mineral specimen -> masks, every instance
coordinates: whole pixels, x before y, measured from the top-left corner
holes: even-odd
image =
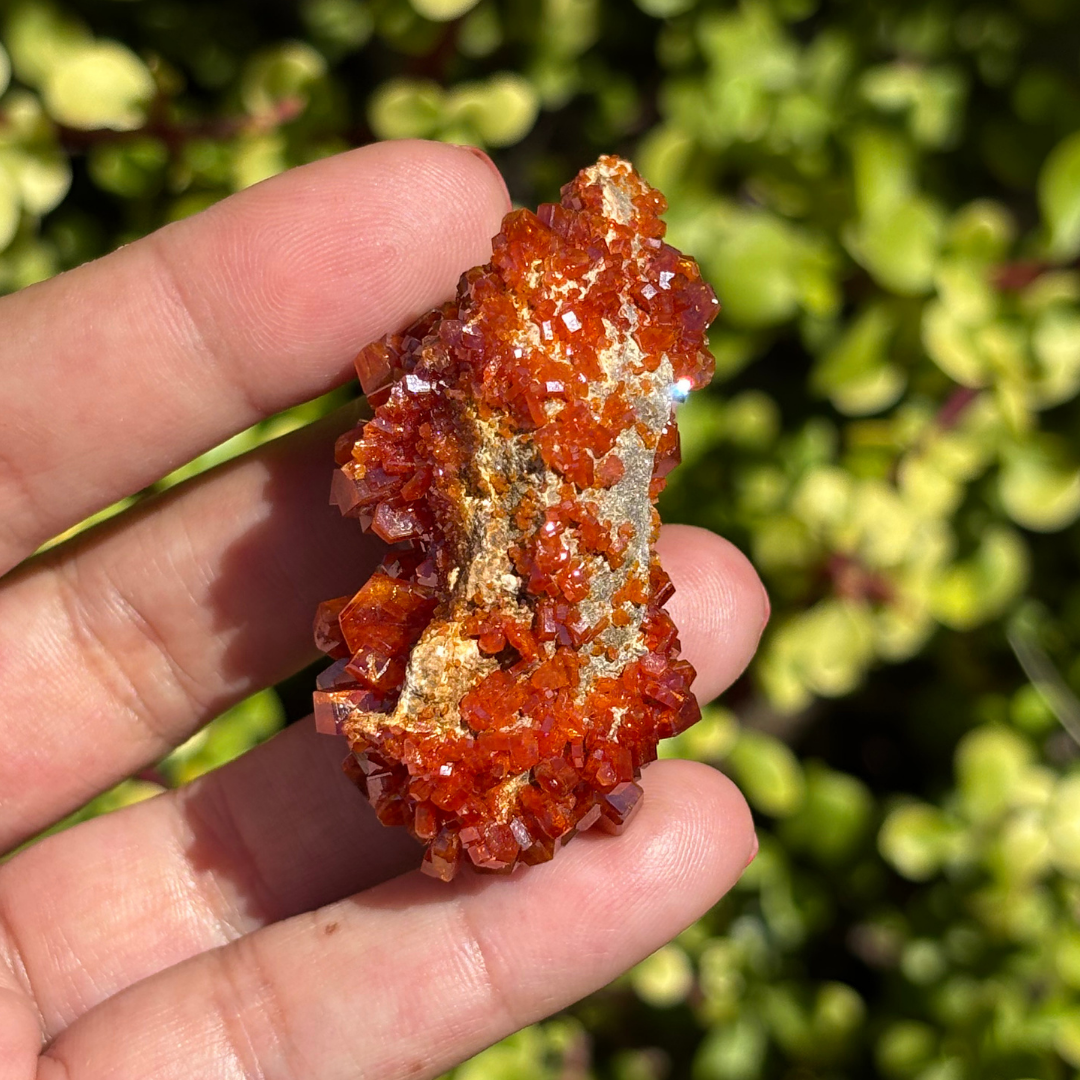
[[[491,263],[463,274],[454,300],[361,352],[355,364],[375,417],[339,439],[331,501],[391,546],[379,567],[356,595],[325,602],[316,614],[316,641],[336,662],[319,677],[314,709],[318,730],[346,735],[351,752],[344,765],[386,825],[403,825],[426,846],[423,870],[448,881],[463,860],[490,872],[551,860],[557,845],[594,824],[618,832],[640,797],[639,770],[656,757],[657,740],[685,729],[700,716],[690,688],[695,671],[679,654],[678,632],[663,607],[674,591],[652,548],[660,522],[652,505],[680,455],[673,403],[710,380],[713,364],[704,333],[719,305],[694,262],[663,242],[665,200],[620,159],[605,156],[563,189],[562,202],[510,213],[494,240]]]

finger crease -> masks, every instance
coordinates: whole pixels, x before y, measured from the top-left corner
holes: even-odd
[[[46,1042],[48,1027],[43,1013],[38,1003],[38,998],[16,934],[0,892],[0,956],[15,988],[22,993],[37,1021],[43,1046]]]
[[[260,866],[250,844],[245,839],[224,785],[211,776],[181,796],[182,813],[187,822],[190,839],[189,861],[206,867],[209,872],[197,876],[196,885],[202,893],[207,907],[217,921],[222,933],[235,940],[248,931],[244,916],[256,919],[261,923],[272,921],[280,907],[276,896]],[[223,867],[227,867],[227,875],[243,898],[245,910],[241,911],[238,903],[229,900],[218,885]],[[207,890],[212,884],[215,888],[216,898]]]
[[[38,1062],[37,1076],[38,1080],[70,1080],[72,1074],[66,1061],[47,1048],[40,1056]],[[43,1068],[47,1063],[48,1067],[47,1073]]]
[[[516,1030],[526,1022],[519,1018],[520,1010],[511,1004],[509,991],[503,979],[496,976],[496,966],[491,948],[484,943],[483,935],[473,919],[467,900],[457,904],[460,933],[458,940],[462,941],[474,976],[482,994],[488,1000],[478,1003],[477,1011],[493,1027],[507,1031]]]
[[[214,1007],[224,1036],[234,1059],[246,1080],[266,1080],[267,1072],[263,1063],[268,1060],[290,1062],[293,1048],[286,1046],[285,1033],[289,1030],[287,1016],[275,984],[259,954],[259,946],[254,938],[245,938],[218,951],[219,966],[224,976],[215,995]]]
[[[0,575],[4,574],[30,552],[26,550],[28,542],[26,530],[20,529],[17,523],[23,518],[28,518],[32,522],[44,516],[37,506],[32,486],[26,476],[15,464],[10,456],[0,453],[0,489],[6,486],[12,491],[12,496],[4,501],[5,505],[0,515],[0,524],[9,539],[14,558],[5,558],[0,564]],[[15,509],[21,503],[26,509],[26,513],[20,515]]]
[[[227,380],[229,386],[238,393],[242,407],[253,417],[261,417],[274,410],[265,405],[258,396],[252,383],[235,375],[237,365],[222,362],[226,359],[211,344],[211,336],[205,328],[203,318],[197,317],[187,286],[157,239],[159,234],[152,234],[144,240],[158,267],[161,276],[160,280],[168,299],[184,324],[189,344],[186,351],[194,350],[203,358],[206,370],[218,376],[223,372],[228,373]]]
[[[174,745],[175,735],[167,714],[177,711],[154,706],[153,698],[163,699],[161,671],[145,663],[144,651],[134,648],[118,649],[97,611],[120,611],[124,627],[132,629],[166,667],[168,683],[182,695],[184,710],[202,712],[204,706],[195,688],[199,684],[175,658],[162,635],[147,615],[112,582],[91,593],[79,579],[79,559],[77,555],[59,566],[55,576],[61,603],[74,641],[91,669],[110,698],[121,703],[149,736],[155,753]],[[141,680],[121,658],[135,655],[140,661],[139,670],[145,674]],[[142,688],[147,681],[155,688],[153,697]],[[153,678],[146,680],[145,673],[153,669]]]

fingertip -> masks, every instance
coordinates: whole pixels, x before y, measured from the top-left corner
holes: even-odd
[[[500,217],[512,208],[512,202],[506,182],[501,172],[487,153],[478,147],[466,144],[449,144],[458,149],[463,150],[476,160],[480,161],[489,174],[495,181],[501,204]]]
[[[730,685],[743,672],[753,656],[770,614],[769,600],[761,580],[745,555],[727,540],[707,530],[685,525],[664,526],[657,546],[666,569],[677,589],[668,607],[680,633],[684,656],[698,669],[695,691],[702,701],[710,700]]]
[[[485,151],[476,146],[418,139],[384,141],[368,145],[355,152],[376,156],[388,167],[408,169],[445,177],[446,184],[459,192],[461,211],[488,223],[491,230],[487,240],[498,231],[502,218],[512,207],[506,182],[495,163]]]
[[[734,783],[718,770],[696,761],[662,760],[644,769],[640,783],[644,791],[640,810],[618,838],[593,831],[568,847],[551,865],[532,872],[539,879],[554,878],[573,883],[567,891],[580,893],[579,908],[601,924],[622,925],[638,956],[626,956],[627,964],[658,947],[707,911],[735,884],[750,859],[754,841],[754,828],[750,808]],[[611,883],[601,900],[594,885],[599,881]]]
[[[643,774],[642,785],[646,792],[641,816],[641,828],[663,841],[657,877],[663,876],[675,886],[698,898],[696,918],[711,906],[734,885],[755,854],[756,838],[751,812],[743,795],[731,780],[713,767],[696,761],[666,760],[649,767]]]

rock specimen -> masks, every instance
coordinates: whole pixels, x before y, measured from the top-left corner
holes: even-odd
[[[316,616],[317,644],[336,661],[319,679],[314,708],[318,730],[346,735],[352,753],[344,764],[386,825],[403,825],[426,846],[424,871],[449,881],[463,859],[491,872],[550,860],[558,843],[595,824],[618,832],[641,796],[639,770],[656,757],[656,743],[698,719],[691,664],[679,658],[678,632],[663,607],[674,590],[651,547],[660,523],[652,505],[680,454],[673,404],[712,377],[705,332],[719,305],[694,262],[662,242],[664,199],[619,158],[605,156],[563,189],[562,203],[509,213],[493,245],[492,262],[462,275],[455,300],[359,353],[356,365],[375,417],[339,439],[331,501],[391,546],[379,567],[356,595],[325,602]]]

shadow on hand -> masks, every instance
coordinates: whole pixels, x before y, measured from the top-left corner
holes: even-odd
[[[190,837],[187,852],[196,873],[209,876],[233,894],[233,903],[244,919],[260,924],[314,908],[419,865],[420,848],[404,831],[383,829],[365,799],[340,770],[347,750],[344,740],[316,734],[308,717],[314,674],[307,686],[293,685],[296,702],[305,702],[305,718],[273,739],[184,788],[181,797]],[[320,601],[355,592],[369,576],[385,547],[328,503],[334,440],[358,421],[364,403],[353,403],[319,422],[267,446],[259,452],[264,477],[258,497],[258,522],[226,548],[213,568],[207,595],[214,633],[228,643],[221,657],[222,684],[246,688],[256,671],[261,685],[276,684],[306,666],[314,672],[322,668],[312,637],[313,617]],[[243,459],[224,468],[252,468]]]

